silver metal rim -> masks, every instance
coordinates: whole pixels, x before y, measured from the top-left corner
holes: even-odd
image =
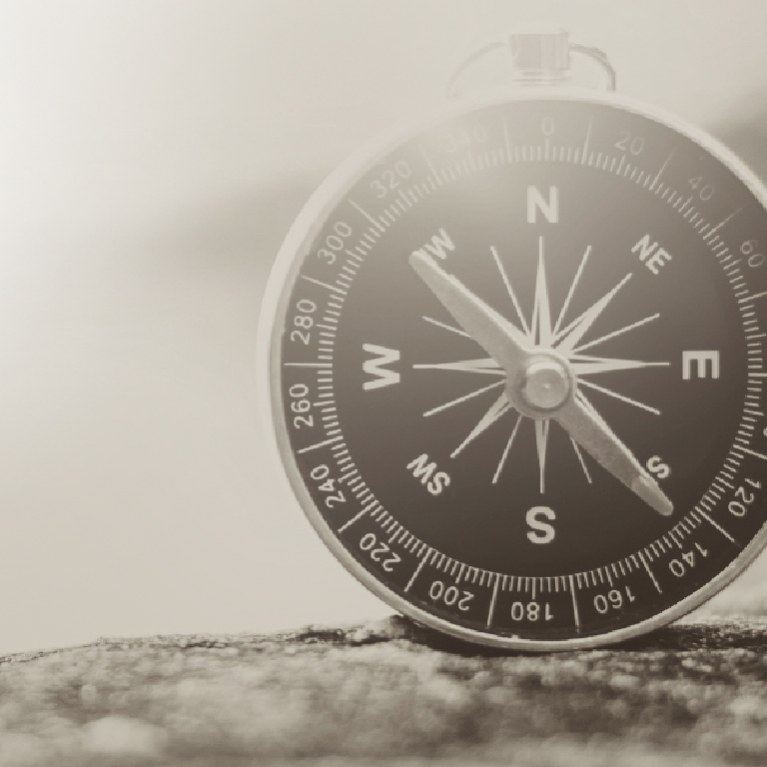
[[[288,294],[301,264],[305,247],[313,238],[320,224],[353,184],[380,158],[406,139],[439,123],[480,108],[515,101],[567,100],[608,105],[624,109],[664,125],[687,137],[714,156],[736,175],[767,211],[767,189],[752,171],[729,149],[704,131],[657,108],[624,96],[571,87],[525,88],[501,89],[456,102],[414,120],[403,121],[350,156],[330,174],[312,195],[292,225],[279,251],[268,279],[261,307],[257,344],[258,393],[259,407],[269,442],[270,457],[278,454],[294,495],[317,533],[338,560],[369,590],[394,609],[424,625],[467,642],[516,651],[562,651],[597,647],[628,640],[664,626],[693,610],[725,587],[753,561],[767,542],[767,522],[731,563],[709,582],[674,605],[638,623],[596,635],[558,640],[532,640],[470,629],[435,616],[399,596],[372,575],[342,545],[315,506],[302,480],[289,442],[279,381],[281,338]]]

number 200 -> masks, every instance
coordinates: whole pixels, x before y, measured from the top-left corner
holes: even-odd
[[[457,606],[460,611],[468,611],[470,608],[469,603],[473,600],[474,596],[472,592],[465,590],[461,590],[453,585],[447,585],[441,581],[433,581],[428,592],[431,599],[435,602],[441,602],[450,607]]]

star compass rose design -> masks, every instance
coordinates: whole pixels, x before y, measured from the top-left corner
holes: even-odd
[[[591,327],[632,278],[631,271],[581,313],[571,318],[571,307],[591,254],[590,245],[584,252],[561,306],[555,311],[550,298],[546,270],[544,237],[539,237],[532,313],[526,317],[518,300],[513,280],[493,246],[489,251],[509,297],[509,316],[500,313],[448,270],[446,260],[423,250],[413,252],[409,263],[458,324],[453,326],[424,315],[424,321],[476,341],[488,356],[417,365],[413,368],[464,372],[498,379],[425,411],[424,416],[429,418],[492,391],[498,395],[450,455],[454,459],[502,418],[510,423],[509,435],[491,480],[498,484],[515,445],[522,420],[533,420],[535,438],[533,447],[537,459],[539,492],[545,493],[548,444],[552,422],[565,431],[588,484],[593,481],[583,453],[587,454],[657,512],[668,516],[674,507],[657,482],[600,414],[586,393],[592,390],[658,416],[661,410],[596,382],[592,378],[608,372],[668,366],[669,362],[599,356],[599,345],[659,319],[660,313],[649,314],[597,337],[590,337]]]

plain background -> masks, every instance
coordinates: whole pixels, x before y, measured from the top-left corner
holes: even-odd
[[[257,410],[255,351],[259,302],[266,274],[288,225],[316,183],[343,157],[388,124],[440,100],[447,77],[461,58],[485,40],[526,21],[551,21],[607,51],[619,73],[619,90],[710,128],[767,175],[767,122],[761,109],[767,95],[767,5],[759,0],[530,1],[500,0],[68,0],[3,0],[0,4],[0,628],[0,653],[83,642],[102,636],[182,632],[261,632],[313,622],[330,623],[380,616],[390,612],[339,567],[310,530],[266,448]],[[738,587],[748,600],[761,594],[762,561]]]

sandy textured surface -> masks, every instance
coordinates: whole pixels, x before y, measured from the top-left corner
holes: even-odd
[[[193,636],[103,640],[92,645],[39,654],[13,656],[0,660],[0,764],[75,767],[153,764],[196,767],[236,767],[247,765],[414,765],[437,759],[443,764],[553,765],[625,766],[767,764],[767,618],[699,618],[616,648],[544,656],[486,654],[446,640],[396,617],[374,625],[342,629],[308,629],[291,634],[264,636]]]

